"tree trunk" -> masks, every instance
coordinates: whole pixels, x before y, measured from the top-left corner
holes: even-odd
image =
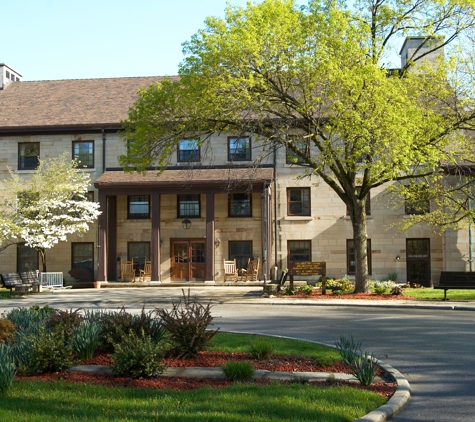
[[[42,267],[42,272],[46,272],[46,262],[45,251],[46,250],[42,249],[37,250],[39,251],[41,257]]]
[[[355,293],[365,293],[369,291],[367,256],[367,231],[365,207],[365,201],[358,200],[354,212],[350,214],[353,228],[353,238],[355,254]]]

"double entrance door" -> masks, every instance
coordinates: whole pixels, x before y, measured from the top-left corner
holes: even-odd
[[[171,274],[171,281],[205,281],[205,241],[201,239],[176,239],[171,242],[172,251]]]

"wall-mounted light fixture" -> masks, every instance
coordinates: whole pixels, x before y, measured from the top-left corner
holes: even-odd
[[[216,238],[214,243],[216,248],[217,248],[219,247],[221,242],[219,238]]]
[[[400,260],[400,256],[398,254],[395,259],[399,261]]]
[[[182,222],[182,224],[184,229],[189,229],[191,226],[191,221],[187,218],[185,218]]]

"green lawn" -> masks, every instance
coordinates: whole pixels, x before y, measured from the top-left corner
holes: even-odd
[[[442,300],[444,297],[444,291],[442,290],[430,288],[420,288],[416,289],[408,288],[404,288],[404,295],[407,296],[416,298],[420,300]],[[447,298],[453,300],[475,300],[475,290],[450,290],[450,288],[447,292]]]
[[[121,387],[111,388],[86,384],[73,384],[66,381],[47,382],[16,380],[6,396],[1,397],[0,420],[20,422],[63,421],[161,421],[228,422],[315,421],[333,422],[340,421],[353,421],[385,403],[386,399],[372,393],[347,387],[318,388],[307,384],[297,383],[283,386],[276,383],[266,386],[238,383],[223,389],[212,389],[206,388],[190,392],[179,392],[167,390],[130,389]],[[338,354],[333,349],[307,342],[268,337],[263,337],[273,345],[276,354],[296,354],[320,358],[339,359]],[[249,351],[248,347],[258,336],[253,336],[219,333],[212,342],[211,349],[225,351]]]

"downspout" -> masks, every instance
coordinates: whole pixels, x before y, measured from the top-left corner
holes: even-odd
[[[101,128],[102,136],[102,170],[104,174],[106,167],[106,136],[104,128]]]
[[[469,238],[469,271],[473,273],[473,262],[472,241],[472,228],[471,213],[472,207],[471,192],[470,192],[468,200],[469,220],[469,228],[468,232]],[[469,185],[470,187],[470,183],[469,181]]]
[[[267,273],[268,268],[267,267],[267,260],[268,244],[267,246],[268,234],[268,190],[267,192],[268,187],[266,183],[264,183],[264,187],[262,195],[262,216],[263,220],[262,227],[262,242],[263,248],[262,252],[263,256],[262,259],[263,263],[262,268],[263,266],[263,272],[264,284],[266,283]]]

